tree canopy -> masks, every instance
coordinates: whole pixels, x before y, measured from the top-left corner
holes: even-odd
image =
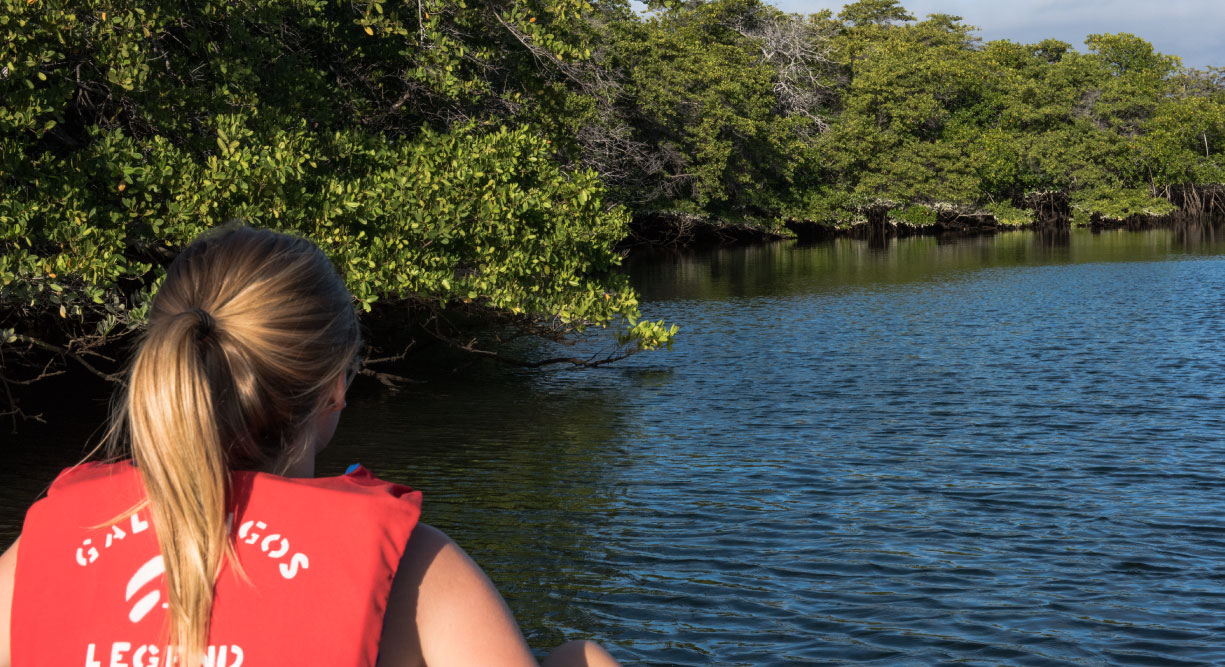
[[[560,112],[567,102],[561,67],[585,57],[583,1],[557,0],[501,5],[298,2],[98,3],[3,0],[0,21],[0,174],[5,194],[0,200],[0,361],[6,381],[18,381],[29,351],[51,351],[99,369],[108,365],[89,355],[99,347],[140,327],[166,264],[184,244],[208,228],[233,219],[307,235],[329,253],[364,311],[378,303],[414,309],[436,324],[445,313],[465,309],[545,336],[623,321],[622,339],[632,350],[668,344],[675,328],[637,320],[637,296],[614,270],[620,259],[612,247],[625,233],[628,211],[607,201],[598,173],[559,161],[555,138],[571,128]]]
[[[841,225],[862,218],[864,209],[883,205],[917,222],[931,219],[935,209],[991,212],[1011,222],[1029,221],[1036,200],[1060,199],[1082,219],[1164,213],[1188,203],[1185,194],[1210,192],[1220,202],[1225,144],[1218,122],[1225,117],[1225,92],[1220,69],[1192,70],[1133,34],[1090,35],[1083,53],[1056,39],[1023,45],[1001,40],[984,44],[958,16],[937,13],[918,20],[896,0],[862,0],[846,5],[838,14],[789,15],[757,0],[662,3],[648,15],[627,19],[630,24],[608,48],[619,51],[614,65],[628,83],[620,90],[622,115],[629,132],[660,155],[634,184],[655,183],[656,188],[636,188],[637,202],[614,186],[612,195],[639,210],[654,208],[693,210],[725,221],[751,216],[764,223],[798,220]]]
[[[791,220],[844,226],[879,211],[923,225],[950,211],[988,212],[1007,222],[1027,222],[1057,200],[1061,214],[1087,220],[1225,208],[1225,70],[1192,70],[1133,34],[1091,34],[1083,52],[1061,41],[983,43],[959,17],[940,13],[918,19],[896,0],[858,0],[837,13],[789,14],[759,0],[660,0],[639,13],[628,0],[274,1],[0,0],[0,356],[0,376],[12,381],[46,371],[38,351],[90,364],[91,352],[139,328],[165,266],[183,244],[204,230],[234,218],[308,235],[334,259],[362,309],[414,313],[419,324],[468,319],[554,337],[592,325],[619,326],[630,351],[668,345],[676,329],[638,319],[637,296],[616,270],[630,220],[665,212],[779,228]]]

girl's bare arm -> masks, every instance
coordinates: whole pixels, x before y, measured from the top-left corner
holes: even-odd
[[[464,551],[442,532],[428,525],[419,524],[414,530],[394,579],[386,613],[380,648],[380,667],[418,667],[424,665],[448,665],[482,667],[493,664],[509,666],[535,667],[536,663],[511,613],[495,587]]]
[[[380,647],[379,667],[419,667],[426,665],[533,667],[537,665],[512,614],[499,593],[480,568],[445,533],[421,523],[413,532],[394,579],[386,613]],[[559,647],[544,660],[547,667],[618,667],[616,661],[593,641],[573,641]]]
[[[0,557],[0,667],[11,667],[11,638],[10,634],[13,588],[16,563],[20,537]]]

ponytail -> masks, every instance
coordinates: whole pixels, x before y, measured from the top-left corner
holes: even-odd
[[[351,370],[360,341],[351,296],[323,253],[307,240],[263,230],[231,227],[190,244],[172,264],[151,308],[149,325],[135,355],[125,392],[117,406],[108,440],[112,456],[129,452],[144,482],[165,570],[168,599],[168,642],[190,667],[199,663],[207,646],[214,587],[225,558],[234,556],[225,525],[230,471],[238,469],[268,469],[314,453],[311,425],[337,377]]]
[[[152,329],[141,346],[132,369],[128,397],[128,430],[134,462],[141,472],[147,491],[165,567],[172,643],[191,649],[185,655],[194,655],[207,644],[207,631],[212,605],[212,595],[226,541],[224,516],[228,474],[211,393],[197,334],[199,320],[192,313],[183,313],[162,327]]]

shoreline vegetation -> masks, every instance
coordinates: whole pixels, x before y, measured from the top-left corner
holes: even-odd
[[[654,248],[690,248],[761,243],[792,239],[807,242],[838,238],[873,240],[928,235],[973,235],[1022,230],[1053,231],[1080,228],[1096,231],[1115,230],[1135,231],[1202,223],[1219,224],[1225,220],[1225,187],[1201,195],[1208,205],[1188,210],[1181,208],[1162,214],[1139,213],[1121,217],[1109,217],[1093,214],[1077,218],[1068,211],[1066,201],[1043,200],[1028,219],[1002,219],[991,212],[949,205],[941,208],[935,207],[935,215],[920,220],[892,215],[890,210],[871,211],[860,219],[835,222],[792,220],[784,222],[781,229],[753,223],[730,223],[706,219],[686,213],[656,213],[631,220],[628,236],[617,245],[625,253]]]
[[[232,219],[308,236],[327,252],[348,284],[371,335],[362,373],[395,385],[414,356],[439,345],[508,364],[600,366],[637,352],[668,347],[679,330],[670,322],[641,320],[637,295],[618,268],[625,253],[647,246],[951,232],[978,233],[997,228],[1176,224],[1180,216],[1225,216],[1225,68],[1191,68],[1129,33],[1089,35],[1082,51],[1064,41],[984,42],[956,15],[913,16],[898,0],[861,0],[809,15],[789,14],[759,0],[649,0],[641,12],[628,0],[516,0],[496,6],[455,0],[402,4],[373,0],[141,2],[107,10],[74,0],[0,0],[0,415],[21,419],[20,395],[29,384],[73,369],[115,381],[123,367],[123,351],[142,329],[152,295],[179,247]],[[595,357],[515,358],[505,343],[528,336],[561,341],[594,326],[614,329],[617,345]]]

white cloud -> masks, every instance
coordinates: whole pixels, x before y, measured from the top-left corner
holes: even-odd
[[[1127,32],[1149,40],[1159,52],[1182,57],[1184,64],[1197,67],[1210,65],[1225,66],[1225,4],[1219,0],[1062,0],[901,0],[904,7],[920,19],[931,13],[944,13],[962,16],[965,23],[980,27],[979,34],[984,40],[1006,39],[1027,43],[1053,38],[1069,42],[1079,50],[1084,51],[1084,39],[1087,34]],[[789,12],[812,13],[828,8],[838,12],[845,3],[819,0],[773,0],[773,4]]]

